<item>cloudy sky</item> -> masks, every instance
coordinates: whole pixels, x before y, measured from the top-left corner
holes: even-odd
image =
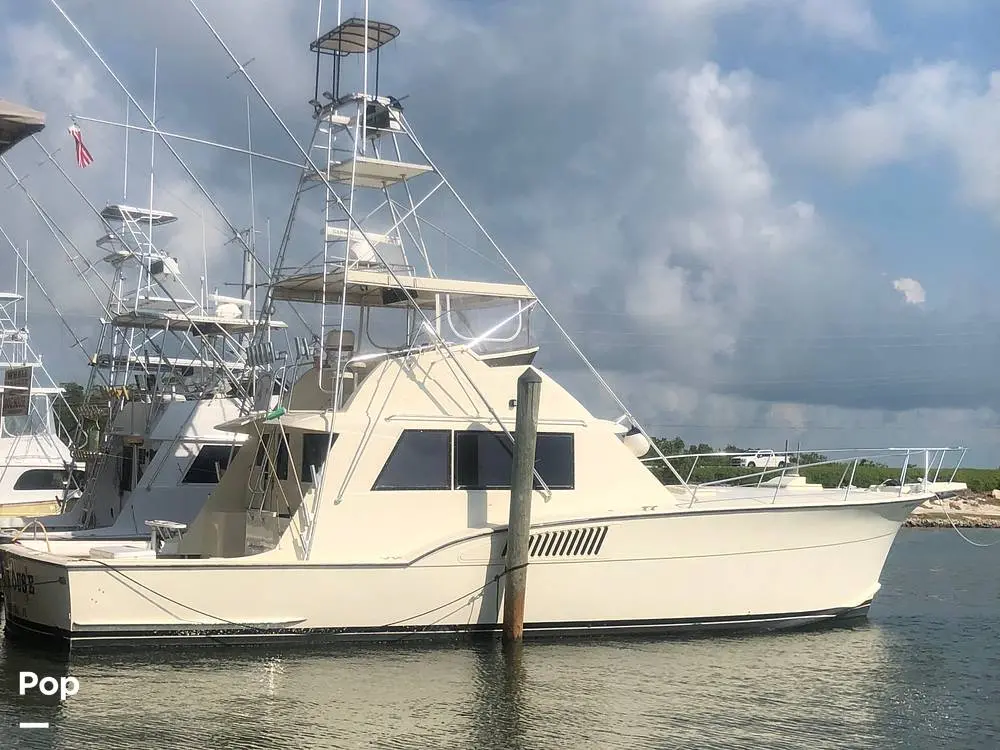
[[[396,23],[403,32],[386,52],[383,91],[404,97],[407,115],[436,161],[554,313],[653,434],[724,444],[810,447],[965,444],[975,465],[1000,466],[1000,389],[997,385],[1000,257],[1000,57],[994,42],[1000,11],[994,0],[594,0],[371,0],[372,16]],[[125,95],[50,1],[0,0],[0,96],[43,109],[50,125],[38,138],[92,203],[149,201],[149,138],[130,140],[128,191],[124,194],[122,132],[81,122],[95,165],[77,170],[66,129],[70,113],[117,121],[125,116]],[[159,128],[244,146],[248,87],[186,0],[58,0],[146,111],[152,115],[154,49],[158,59],[156,117]],[[5,169],[0,172],[0,221],[79,334],[91,336],[95,303],[78,270],[98,259],[96,218],[37,145],[26,142],[8,156],[11,166],[66,234],[61,248]],[[309,135],[316,0],[199,0],[204,11],[298,137]],[[240,266],[230,228],[250,225],[245,159],[177,141],[172,143],[224,211],[223,219],[161,145],[155,154],[157,205],[184,217],[170,238],[171,253],[198,269],[207,246],[210,286]],[[84,358],[69,348],[73,338],[31,290],[35,340],[57,379],[85,378]],[[279,235],[295,177],[287,168],[260,164],[256,170],[257,224]],[[254,141],[258,149],[297,161],[295,147],[254,98]],[[587,378],[569,359],[554,355],[540,361],[576,387]],[[334,25],[337,2],[326,0],[321,24]],[[14,264],[5,245],[0,272],[11,278]],[[83,274],[103,294],[100,273]]]

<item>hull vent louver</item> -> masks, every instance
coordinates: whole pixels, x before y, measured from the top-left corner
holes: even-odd
[[[590,527],[537,533],[529,535],[529,558],[545,558],[595,556],[599,554],[608,532],[608,526]],[[506,542],[501,553],[501,557],[505,557],[507,552]]]

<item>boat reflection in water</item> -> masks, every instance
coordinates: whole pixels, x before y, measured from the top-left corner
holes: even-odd
[[[903,666],[894,660],[904,651],[892,648],[893,634],[874,626],[770,636],[665,640],[621,639],[528,642],[521,653],[505,653],[495,641],[455,648],[408,645],[311,651],[223,650],[168,650],[73,654],[71,661],[57,661],[41,652],[7,649],[3,689],[13,690],[18,669],[79,678],[82,690],[60,708],[35,704],[31,720],[50,720],[60,740],[132,747],[149,738],[171,737],[175,747],[323,748],[373,746],[474,748],[551,747],[662,747],[665,738],[682,747],[875,747],[881,738],[884,703],[894,702],[891,685]],[[0,702],[14,704],[26,715],[23,699]]]

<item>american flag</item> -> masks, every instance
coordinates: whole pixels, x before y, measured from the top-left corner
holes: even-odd
[[[68,131],[75,141],[75,146],[76,160],[79,167],[84,168],[92,163],[93,159],[89,151],[83,143],[81,130],[74,124],[69,127]]]

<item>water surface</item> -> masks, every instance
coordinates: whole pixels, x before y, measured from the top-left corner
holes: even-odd
[[[329,748],[565,748],[574,750],[631,748],[1000,748],[1000,544],[987,550],[971,547],[950,530],[903,529],[890,555],[868,624],[815,632],[656,640],[528,642],[519,655],[505,656],[498,645],[353,647],[301,650],[167,649],[75,654],[66,659],[8,644],[0,645],[0,748],[164,748],[302,750]],[[16,693],[19,670],[78,677],[81,693],[58,707],[52,699],[22,698]],[[18,721],[51,721],[51,730],[17,730]],[[1000,531],[971,531],[977,541],[1000,541]]]

